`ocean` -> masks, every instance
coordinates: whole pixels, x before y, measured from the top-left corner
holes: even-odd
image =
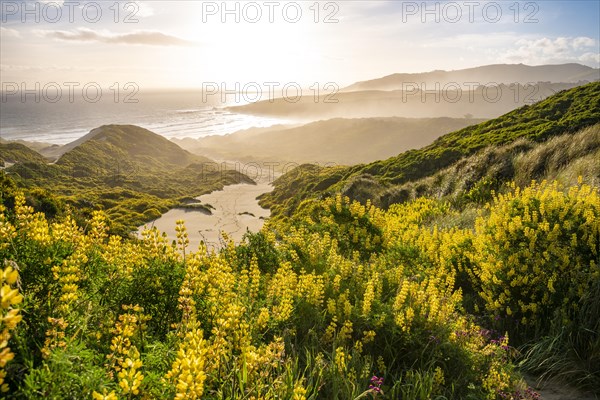
[[[50,102],[55,99],[50,95],[39,94],[37,103],[33,94],[28,94],[24,99],[19,95],[3,94],[0,103],[0,138],[7,140],[21,140],[42,142],[62,145],[78,139],[93,129],[105,124],[131,124],[143,127],[168,138],[198,138],[211,135],[223,135],[254,127],[264,127],[292,122],[287,120],[240,114],[228,111],[226,107],[245,104],[232,96],[228,96],[228,102],[223,102],[219,95],[203,96],[201,92],[192,90],[158,91],[136,94],[126,102],[123,92],[116,100],[112,91],[104,90],[96,103],[85,99],[80,95],[70,100],[66,91],[56,102]]]

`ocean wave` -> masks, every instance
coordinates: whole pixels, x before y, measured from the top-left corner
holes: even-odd
[[[33,118],[26,114],[19,115],[13,114],[9,121],[4,120],[0,129],[0,137],[6,140],[17,140],[36,141],[62,145],[78,139],[93,129],[106,124],[129,124],[141,126],[168,138],[181,138],[185,137],[198,138],[213,135],[223,135],[254,127],[263,127],[286,123],[284,120],[239,114],[213,108],[200,109],[196,108],[179,108],[167,110],[160,110],[153,114],[136,110],[115,115],[112,109],[99,109],[94,115],[62,115],[59,120],[56,114],[44,116],[38,114]]]

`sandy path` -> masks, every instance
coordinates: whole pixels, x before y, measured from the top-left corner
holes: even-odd
[[[220,232],[224,231],[238,244],[247,230],[257,232],[262,228],[265,218],[269,217],[270,211],[259,206],[256,198],[261,194],[271,191],[273,187],[268,183],[260,183],[256,185],[241,184],[226,186],[222,191],[216,191],[198,198],[201,203],[213,205],[212,215],[208,215],[196,210],[182,209],[172,209],[153,222],[144,225],[148,227],[156,226],[161,232],[166,232],[170,239],[176,239],[175,226],[177,220],[181,219],[185,221],[190,243],[190,249],[196,250],[203,239],[210,249],[220,249]],[[145,227],[141,226],[140,231]]]
[[[526,375],[525,379],[532,388],[541,395],[541,400],[598,400],[600,397],[590,393],[583,393],[576,388],[570,387],[561,382],[556,382],[552,380],[541,383],[534,378]]]

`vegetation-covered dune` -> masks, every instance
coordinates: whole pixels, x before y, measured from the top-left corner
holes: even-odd
[[[139,127],[128,125],[107,125],[94,130],[83,140],[78,141],[54,163],[49,164],[38,154],[22,145],[6,144],[1,146],[17,146],[29,157],[21,157],[18,163],[5,170],[19,186],[27,188],[32,201],[44,203],[49,216],[59,213],[65,204],[72,206],[80,216],[90,215],[93,210],[103,209],[109,214],[113,231],[124,235],[146,222],[153,220],[171,208],[186,203],[190,198],[221,189],[225,185],[244,182],[251,183],[249,178],[238,172],[224,169],[207,158],[192,154],[161,136]]]
[[[132,125],[107,125],[93,130],[78,144],[60,157],[56,164],[77,166],[82,165],[90,165],[100,169],[112,169],[116,163],[139,164],[146,168],[161,170],[176,167],[184,167],[193,163],[212,162],[208,158],[192,154],[165,138],[146,129]],[[66,148],[72,147],[66,144]]]
[[[6,142],[0,142],[0,166],[5,166],[6,164],[25,163],[44,163],[47,161],[40,154],[20,143]]]

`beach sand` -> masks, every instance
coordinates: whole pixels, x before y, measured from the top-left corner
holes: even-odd
[[[190,242],[189,249],[194,251],[198,249],[200,242],[204,241],[209,249],[219,250],[222,242],[220,232],[224,231],[238,244],[246,231],[257,232],[261,229],[265,221],[270,215],[270,211],[259,206],[256,198],[263,193],[270,192],[273,188],[269,183],[263,182],[255,185],[241,184],[227,186],[222,190],[198,197],[199,202],[206,205],[210,204],[214,208],[210,216],[201,211],[188,209],[172,209],[153,222],[144,225],[149,228],[153,226],[162,232],[166,232],[169,238],[174,240],[176,236],[175,228],[177,220],[184,220]],[[143,225],[139,230],[143,230]]]

